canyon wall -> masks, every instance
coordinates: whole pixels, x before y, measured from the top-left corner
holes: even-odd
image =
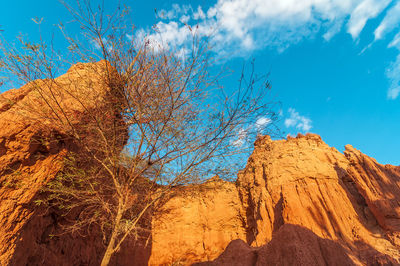
[[[213,181],[223,183],[220,190],[200,195],[188,202],[187,199],[175,199],[165,206],[174,206],[178,215],[165,221],[157,219],[153,223],[153,239],[158,241],[153,243],[150,264],[154,265],[171,263],[185,257],[188,263],[217,259],[209,265],[293,265],[297,260],[297,265],[363,265],[398,264],[400,255],[399,235],[400,215],[400,167],[380,164],[349,145],[343,154],[324,143],[318,135],[308,134],[275,141],[271,140],[269,136],[260,137],[255,143],[254,151],[248,161],[246,168],[240,172],[235,185],[221,181]],[[216,208],[225,210],[226,220],[218,220],[221,212],[213,213]],[[197,250],[198,258],[186,256],[194,246]],[[215,231],[212,240],[205,237],[211,228]],[[222,246],[229,246],[218,260],[216,254],[222,252]],[[185,215],[184,211],[192,207],[191,215]],[[165,247],[175,246],[169,253]],[[171,237],[173,232],[177,232],[175,237]],[[203,207],[198,208],[199,201]],[[224,232],[223,236],[217,232]]]
[[[104,246],[101,236],[98,232],[86,232],[82,234],[64,234],[59,225],[64,218],[57,210],[40,207],[36,202],[40,198],[41,188],[48,182],[54,178],[63,165],[67,152],[79,149],[74,138],[65,125],[69,122],[78,131],[84,124],[89,111],[104,110],[110,90],[104,80],[104,72],[110,69],[104,60],[94,64],[77,64],[73,66],[63,75],[53,80],[35,80],[18,89],[12,89],[0,95],[0,265],[95,265],[99,264]],[[110,123],[119,119],[115,116],[110,116]],[[119,260],[124,257],[124,252],[120,253]],[[144,252],[142,247],[139,252]],[[129,256],[135,253],[129,252]]]
[[[309,134],[280,140],[273,140],[268,136],[259,137],[254,145],[254,151],[243,170],[239,172],[235,183],[225,181],[216,177],[201,184],[178,188],[175,196],[164,204],[160,213],[153,218],[149,238],[145,243],[130,238],[112,260],[112,265],[187,265],[191,264],[208,265],[394,265],[400,264],[400,167],[380,164],[348,145],[343,154],[324,143],[318,135]],[[52,115],[58,114],[62,108],[75,126],[84,123],[85,111],[75,95],[57,90],[58,94],[48,100],[57,99],[61,104],[60,110],[51,113],[39,92],[52,95],[53,80],[39,80],[0,95],[0,265],[98,265],[105,248],[101,235],[94,228],[84,234],[63,234],[58,225],[62,217],[57,210],[44,209],[35,203],[43,186],[56,175],[62,166],[66,152],[77,148],[73,138],[69,137]],[[79,64],[74,66],[65,74],[56,79],[57,86],[84,96],[86,107],[101,108],[109,89],[100,78],[105,62],[94,64]]]

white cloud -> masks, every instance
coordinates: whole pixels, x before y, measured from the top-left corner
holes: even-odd
[[[396,61],[391,64],[388,68],[387,67],[386,74],[390,81],[390,84],[389,89],[387,95],[388,99],[394,100],[395,99],[400,95],[400,53],[397,57]]]
[[[380,24],[375,30],[374,34],[375,36],[375,40],[381,39],[388,33],[392,31],[397,27],[398,27],[400,20],[400,2],[399,2],[391,8],[389,10]]]
[[[382,12],[387,5],[392,1],[390,0],[364,0],[359,3],[352,13],[350,19],[348,23],[348,31],[352,36],[353,38],[357,38],[360,33],[368,20],[375,17]]]
[[[157,33],[149,34],[143,29],[137,31],[136,36],[137,40],[144,40],[145,43],[155,51],[163,49],[172,48],[178,50],[178,52],[186,50],[185,45],[187,41],[190,34],[190,30],[185,26],[179,26],[178,22],[172,21],[168,23],[161,21],[156,24],[154,28]]]
[[[266,128],[268,124],[270,124],[272,122],[270,118],[263,116],[265,117],[262,117],[258,118],[255,124],[255,126],[258,132],[260,132]]]
[[[169,11],[162,10],[163,18],[169,20],[156,24],[160,35],[174,36],[165,41],[174,46],[182,44],[182,38],[186,37],[189,43],[191,35],[183,34],[181,29],[187,27],[183,23],[187,23],[192,27],[198,26],[197,33],[202,37],[211,35],[211,41],[216,52],[221,55],[245,55],[255,50],[267,47],[274,47],[279,51],[283,51],[288,47],[305,39],[314,37],[316,33],[322,31],[323,37],[328,41],[343,29],[343,25],[347,23],[347,31],[356,39],[368,20],[377,16],[389,5],[392,0],[265,0],[219,0],[206,10],[199,5],[195,10],[189,5],[181,6],[174,4]],[[183,22],[178,25],[179,21]]]
[[[326,41],[331,40],[338,33],[345,31],[351,35],[353,39],[357,40],[368,21],[383,14],[383,19],[374,32],[375,40],[382,39],[398,27],[400,20],[400,0],[394,0],[244,0],[216,0],[216,3],[207,8],[200,6],[194,8],[189,5],[173,5],[169,11],[161,10],[163,21],[156,23],[157,33],[151,34],[147,31],[140,31],[141,36],[146,38],[154,49],[160,49],[160,47],[173,47],[181,51],[190,51],[193,32],[190,32],[185,24],[190,26],[200,38],[205,37],[210,41],[214,51],[222,58],[230,58],[234,56],[248,56],[254,51],[269,47],[281,52],[293,45],[307,39],[314,38],[319,32]],[[395,47],[400,50],[400,32],[390,43],[387,47]],[[389,99],[397,98],[398,93],[397,87],[390,86]],[[388,74],[391,84],[397,84],[394,75]],[[386,72],[391,74],[394,69],[392,65]]]
[[[389,67],[387,67],[386,71],[386,75],[389,80],[389,88],[387,94],[387,98],[391,100],[394,100],[398,98],[400,94],[400,32],[394,36],[393,40],[389,43],[388,47],[392,47],[397,49],[398,51],[398,55],[395,61],[391,63]]]
[[[245,144],[248,139],[248,134],[246,129],[240,128],[237,133],[237,139],[232,142],[232,145],[237,147],[241,147]]]
[[[400,32],[398,33],[397,33],[393,39],[389,44],[388,47],[395,47],[400,50]]]
[[[169,10],[165,10],[163,9],[158,12],[158,16],[162,19],[169,20],[175,19],[180,16],[183,15],[185,15],[191,8],[191,6],[189,5],[183,5],[173,4],[171,9]]]
[[[289,108],[288,111],[290,115],[288,119],[287,117],[284,122],[284,123],[287,128],[292,127],[294,127],[303,131],[308,132],[312,127],[312,123],[311,119],[304,116],[302,116],[293,108]]]
[[[388,91],[388,98],[393,100],[397,98],[399,96],[400,92],[400,86],[396,86],[398,87],[391,87]]]
[[[182,15],[179,20],[180,22],[184,23],[188,23],[190,19],[190,16],[186,15]]]
[[[244,128],[239,128],[236,133],[234,140],[231,141],[231,144],[237,147],[241,147],[250,141],[250,135],[251,137],[254,133],[258,134],[262,134],[264,130],[268,127],[268,125],[272,123],[272,120],[266,116],[262,116],[257,119],[255,123]]]
[[[341,31],[343,24],[343,20],[339,20],[332,23],[332,24],[328,29],[323,35],[323,38],[327,41],[331,40],[333,37]]]
[[[92,44],[95,49],[100,50],[102,49],[102,44],[106,48],[108,52],[111,52],[113,48],[110,44],[110,43],[106,38],[102,37],[100,42],[100,39],[94,39],[92,40]]]
[[[206,17],[206,16],[203,11],[201,7],[202,6],[198,6],[197,11],[193,13],[193,18],[196,20],[205,19]]]

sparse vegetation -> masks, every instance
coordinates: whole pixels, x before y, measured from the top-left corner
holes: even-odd
[[[101,265],[108,265],[113,254],[117,252],[128,235],[140,236],[151,216],[175,187],[201,181],[216,174],[232,175],[237,170],[238,158],[249,151],[249,146],[235,143],[240,130],[245,130],[247,137],[257,134],[251,127],[260,115],[275,119],[272,103],[265,101],[270,87],[265,76],[257,77],[251,68],[248,76],[241,72],[238,89],[226,91],[219,83],[221,75],[211,76],[209,70],[213,58],[207,40],[197,38],[196,29],[188,29],[192,34],[192,43],[188,53],[183,57],[172,47],[156,46],[145,39],[133,39],[126,36],[135,36],[134,28],[127,21],[127,10],[118,8],[112,15],[106,16],[102,7],[93,8],[88,1],[78,1],[75,7],[64,4],[84,33],[79,37],[73,38],[68,35],[65,26],[59,26],[69,44],[67,53],[58,54],[53,47],[41,40],[37,43],[31,43],[20,37],[19,48],[2,42],[2,63],[3,71],[25,83],[31,82],[42,105],[35,103],[26,107],[26,115],[41,121],[50,121],[63,137],[73,142],[73,148],[65,159],[63,170],[43,190],[45,198],[36,200],[36,204],[43,204],[63,210],[66,216],[72,212],[77,215],[75,220],[64,225],[67,231],[79,231],[91,226],[97,226],[102,231],[106,248]],[[76,84],[66,86],[58,83],[55,76],[77,62],[100,62],[94,65],[92,71],[100,83]],[[67,113],[61,100],[69,96],[83,112]],[[99,100],[99,105],[87,105],[88,99]]]

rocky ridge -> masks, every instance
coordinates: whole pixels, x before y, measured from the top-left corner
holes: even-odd
[[[100,237],[95,233],[84,238],[79,235],[69,235],[61,233],[58,223],[63,218],[54,210],[49,211],[38,206],[35,202],[38,198],[41,188],[49,181],[54,178],[62,166],[67,152],[78,148],[63,123],[69,123],[77,128],[84,124],[88,109],[92,110],[104,108],[109,89],[102,78],[109,65],[103,60],[95,64],[77,64],[73,66],[63,75],[53,80],[35,80],[18,89],[12,89],[0,95],[0,265],[95,265],[100,260],[98,251],[104,248]]]
[[[112,261],[112,265],[189,265],[195,263],[203,265],[398,265],[400,261],[400,167],[380,164],[349,145],[343,154],[323,142],[318,135],[309,134],[280,140],[272,140],[267,135],[259,138],[244,170],[239,173],[235,184],[215,178],[202,184],[181,188],[175,197],[164,204],[162,213],[152,219],[151,238],[145,244],[129,240]],[[35,204],[40,188],[55,176],[61,167],[66,152],[75,148],[73,139],[66,138],[66,134],[49,114],[45,104],[35,88],[40,87],[44,92],[51,93],[50,80],[40,80],[0,95],[0,265],[98,265],[104,246],[100,237],[96,232],[80,235],[61,234],[57,225],[61,218],[56,211],[43,210]],[[96,64],[78,64],[56,80],[58,85],[85,96],[86,106],[101,108],[108,90],[99,76],[106,63],[100,62]],[[85,111],[81,108],[74,95],[59,93],[56,97],[71,118],[71,122],[78,125],[84,122]]]
[[[177,212],[174,220],[171,216],[166,224],[159,220],[154,220],[153,235],[154,242],[150,262],[155,265],[172,262],[187,257],[193,247],[197,248],[198,257],[187,262],[210,260],[211,265],[236,265],[382,265],[386,263],[396,265],[400,263],[399,229],[400,221],[400,167],[380,164],[349,145],[343,154],[324,143],[318,135],[308,134],[275,141],[271,140],[269,136],[260,137],[255,143],[255,148],[244,170],[239,173],[236,185],[219,180],[221,191],[215,190],[211,195],[203,194],[188,203],[183,200],[175,199],[170,203]],[[224,208],[225,219],[220,219],[212,212],[215,208]],[[188,214],[179,216],[177,214],[188,208],[196,208]],[[175,247],[168,257],[165,248],[170,245]],[[221,256],[217,258],[222,249],[215,248],[224,246],[228,247]],[[213,231],[213,241],[203,238]],[[203,208],[197,208],[196,200],[203,203]],[[230,242],[240,238],[243,242]],[[176,232],[176,237],[171,237],[172,232]],[[203,220],[201,225],[193,225]],[[220,193],[230,191],[229,195]],[[228,202],[221,207],[222,201]]]

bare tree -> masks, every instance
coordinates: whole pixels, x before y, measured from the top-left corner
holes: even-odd
[[[233,166],[249,152],[249,146],[243,141],[259,133],[255,128],[255,121],[262,115],[272,120],[276,119],[273,103],[265,101],[270,87],[265,76],[257,77],[251,64],[248,76],[244,71],[239,75],[238,89],[226,91],[219,83],[221,75],[210,75],[210,65],[214,60],[207,40],[198,36],[195,29],[188,27],[192,35],[189,52],[182,57],[173,47],[157,46],[145,39],[137,40],[133,28],[127,22],[125,9],[117,8],[114,14],[106,16],[103,7],[93,9],[89,1],[78,1],[75,6],[64,4],[82,30],[83,37],[71,38],[62,24],[60,28],[69,44],[67,54],[61,55],[43,41],[33,44],[20,39],[19,49],[2,42],[2,70],[26,83],[33,83],[38,96],[46,105],[40,109],[28,105],[28,112],[53,123],[65,137],[73,140],[76,148],[71,149],[65,160],[63,170],[43,189],[46,197],[37,201],[77,215],[77,219],[65,225],[67,231],[76,231],[95,225],[103,231],[106,248],[101,265],[108,265],[113,254],[117,252],[126,238],[133,234],[139,235],[145,223],[177,186],[199,182],[216,174],[227,175],[238,168]],[[91,74],[100,82],[85,84],[60,84],[56,79],[57,75],[75,62],[95,62],[99,60],[103,63],[94,64]],[[81,112],[67,113],[63,101],[65,95],[71,98]],[[98,85],[106,88],[99,92]],[[93,101],[99,101],[99,105],[93,105]]]

